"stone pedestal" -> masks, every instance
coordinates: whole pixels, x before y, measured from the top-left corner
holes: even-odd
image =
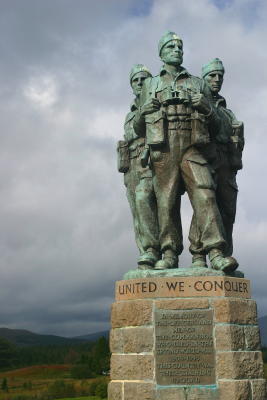
[[[111,362],[111,381],[109,385],[109,400],[255,400],[266,400],[265,387],[256,305],[250,294],[250,282],[242,278],[219,276],[178,276],[166,277],[154,275],[116,282],[116,301],[112,306],[110,343],[112,355]]]

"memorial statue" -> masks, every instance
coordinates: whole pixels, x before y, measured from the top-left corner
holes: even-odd
[[[244,278],[244,273],[236,270],[238,263],[232,256],[233,248],[232,232],[235,218],[237,196],[236,173],[242,166],[242,153],[244,145],[243,125],[227,107],[225,99],[219,94],[223,83],[224,71],[223,63],[217,58],[202,67],[202,78],[194,77],[182,66],[183,56],[183,41],[173,32],[167,31],[159,41],[158,51],[163,64],[159,74],[153,77],[142,64],[134,66],[130,75],[130,83],[136,97],[125,122],[125,140],[118,143],[119,169],[124,175],[127,193],[134,220],[136,239],[140,253],[137,269],[131,269],[124,274],[123,279],[116,282],[115,301],[112,305],[110,342],[111,352],[111,378],[108,391],[108,399],[181,399],[230,400],[267,399],[259,328],[257,324],[257,303],[251,298],[250,281]],[[178,258],[183,249],[180,209],[181,196],[186,193],[189,197],[193,211],[190,233],[190,251],[193,257],[191,268],[178,268]]]
[[[140,99],[141,90],[145,79],[152,76],[148,69],[142,64],[134,65],[130,73],[130,82],[135,98],[131,106],[131,110],[126,117],[124,127],[124,141],[118,141],[118,151],[119,171],[124,173],[124,181],[127,192],[127,196],[130,206],[133,218],[134,228],[136,241],[140,254],[138,261],[138,265],[140,269],[146,269],[153,268],[156,262],[159,258],[159,250],[158,227],[156,201],[152,181],[152,173],[151,168],[147,165],[142,167],[142,156],[146,156],[145,139],[145,126],[144,121],[140,120],[138,112]]]
[[[173,32],[167,31],[159,41],[158,51],[163,64],[159,74],[154,77],[144,66],[139,64],[133,67],[130,76],[130,82],[136,97],[125,122],[125,140],[118,143],[119,170],[125,174],[124,182],[127,188],[127,195],[133,215],[136,240],[140,252],[138,268],[161,270],[178,268],[178,260],[183,248],[183,239],[180,210],[181,196],[186,190],[189,197],[194,213],[190,231],[190,250],[193,255],[192,267],[206,266],[206,255],[209,257],[211,268],[228,273],[234,271],[239,265],[232,255],[232,228],[235,213],[236,195],[223,193],[226,169],[233,186],[235,173],[229,163],[230,158],[227,152],[227,161],[218,163],[218,155],[226,153],[231,147],[233,155],[243,147],[235,137],[241,137],[241,125],[226,107],[225,100],[219,95],[213,80],[218,80],[218,74],[212,79],[212,67],[203,66],[203,79],[193,76],[182,66],[183,56],[183,41]],[[230,198],[232,205],[226,204]],[[222,72],[222,63],[218,71]],[[227,143],[227,150],[222,147]]]
[[[215,157],[211,161],[211,165],[215,173],[214,178],[216,186],[216,200],[222,219],[225,231],[226,246],[224,251],[224,255],[231,256],[233,252],[233,241],[232,239],[233,225],[235,221],[237,196],[238,190],[236,182],[236,174],[238,170],[242,168],[242,153],[244,146],[244,138],[243,123],[237,120],[233,112],[227,108],[225,99],[219,93],[221,89],[225,70],[222,61],[216,58],[202,67],[202,77],[206,82],[211,92],[213,105],[218,109],[221,119],[225,122],[221,124],[221,128],[218,132],[213,132],[212,139],[215,146]],[[202,250],[197,227],[195,215],[194,215],[191,224],[189,238],[191,243],[190,250],[193,255],[193,266],[200,267],[206,266],[206,255]]]

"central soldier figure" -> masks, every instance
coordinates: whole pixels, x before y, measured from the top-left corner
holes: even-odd
[[[158,48],[160,57],[164,63],[158,76],[146,78],[142,89],[139,113],[140,119],[145,119],[146,127],[146,143],[149,147],[154,189],[157,201],[160,245],[163,258],[156,263],[155,268],[159,269],[178,268],[178,257],[183,250],[181,221],[180,216],[180,204],[181,194],[186,190],[193,208],[198,225],[201,244],[204,252],[209,255],[212,268],[229,272],[237,268],[238,264],[234,257],[224,257],[225,235],[222,220],[216,202],[215,189],[209,164],[205,157],[210,141],[210,132],[219,130],[220,121],[216,109],[209,100],[209,92],[205,85],[204,81],[192,75],[181,65],[183,61],[183,41],[173,32],[167,31],[160,40]]]

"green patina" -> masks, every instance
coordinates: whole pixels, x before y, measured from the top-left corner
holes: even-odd
[[[126,116],[124,141],[118,143],[119,170],[124,173],[124,180],[133,217],[136,240],[139,250],[138,269],[171,270],[178,268],[178,258],[183,250],[183,239],[180,210],[181,197],[186,191],[194,211],[190,231],[190,251],[193,257],[192,266],[196,272],[197,268],[207,268],[206,256],[209,257],[211,268],[230,275],[237,268],[238,263],[232,256],[233,249],[232,238],[233,224],[235,219],[237,195],[236,176],[238,169],[242,168],[242,152],[244,144],[243,125],[227,107],[225,99],[219,94],[223,81],[224,67],[220,59],[215,59],[202,67],[202,78],[194,77],[182,66],[183,58],[183,41],[173,32],[167,31],[159,41],[158,51],[163,64],[159,74],[153,77],[147,68],[140,64],[134,66],[130,74],[130,81],[135,97],[131,110]]]

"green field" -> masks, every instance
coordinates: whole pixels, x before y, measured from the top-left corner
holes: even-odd
[[[75,400],[105,400],[107,399],[102,399],[98,397],[94,396],[90,396],[88,397],[83,397],[75,398]],[[59,399],[62,400],[73,400],[73,398],[65,398],[63,399]]]
[[[105,400],[91,394],[95,393],[91,391],[93,386],[100,383],[107,383],[109,378],[101,376],[93,379],[72,379],[70,373],[71,365],[38,365],[0,373],[0,388],[3,383],[3,380],[6,379],[7,385],[7,390],[0,389],[0,400],[47,400],[62,399],[67,400],[75,398],[77,400]]]

